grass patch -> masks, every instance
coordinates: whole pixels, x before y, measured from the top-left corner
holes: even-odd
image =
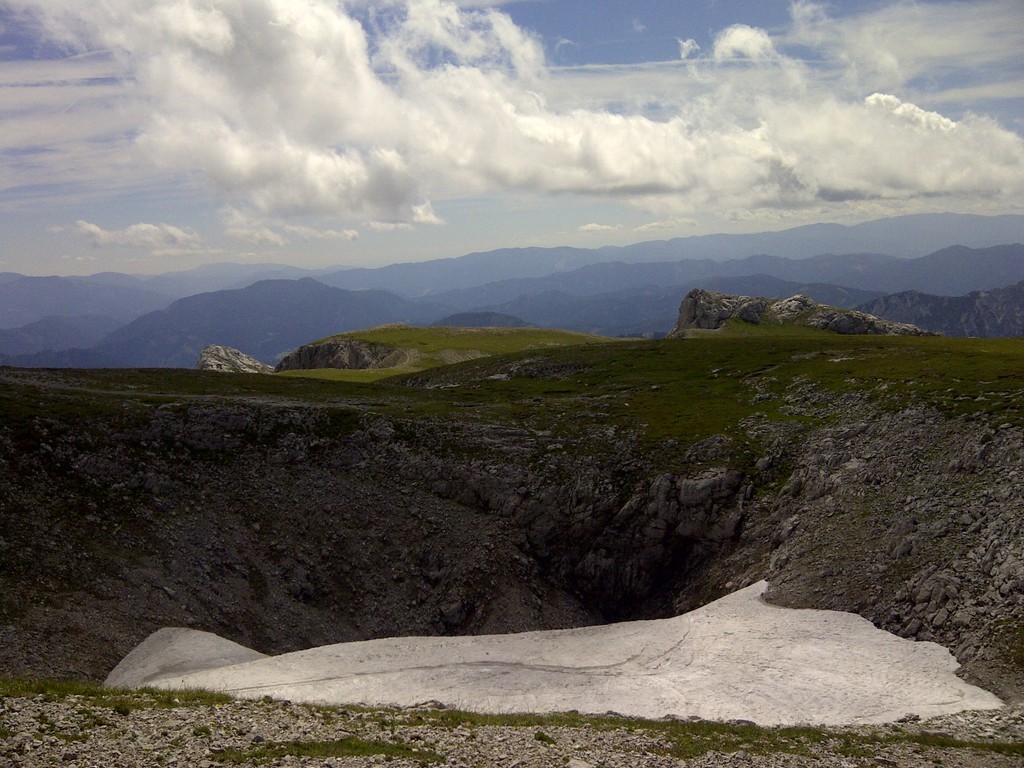
[[[752,724],[708,721],[645,720],[618,716],[588,716],[572,712],[541,715],[524,713],[514,714],[483,714],[452,710],[417,713],[423,722],[450,727],[517,727],[533,729],[570,728],[604,731],[621,729],[646,732],[665,741],[667,754],[680,759],[698,758],[710,752],[732,753],[739,751],[760,755],[783,753],[806,756],[820,755],[823,748],[847,757],[884,755],[887,747],[909,745],[945,750],[972,750],[1012,756],[1024,755],[1024,744],[960,740],[935,734],[902,732],[860,732],[820,727],[764,727]],[[546,743],[551,738],[544,730],[537,730],[533,738]]]
[[[236,764],[256,762],[267,762],[287,757],[305,757],[323,759],[335,757],[382,756],[389,760],[399,758],[419,761],[423,765],[444,761],[444,757],[432,751],[415,749],[401,743],[369,741],[353,737],[338,740],[315,742],[294,741],[265,743],[241,750],[231,749],[212,755],[212,759],[219,762]]]
[[[83,698],[90,704],[111,709],[118,714],[127,715],[133,711],[147,709],[221,705],[234,700],[226,694],[201,690],[176,690],[172,691],[152,688],[129,689],[107,688],[98,683],[76,680],[67,680],[0,678],[0,697],[29,697],[40,696],[49,701],[57,701],[73,696]]]
[[[551,376],[532,375],[526,370],[495,381],[495,375],[510,368],[508,360],[492,359],[424,372],[405,381],[423,386],[442,381],[452,388],[436,396],[470,402],[506,418],[578,436],[580,420],[598,410],[605,425],[637,430],[648,446],[670,439],[692,442],[717,434],[741,437],[740,421],[758,411],[773,419],[790,419],[785,399],[799,386],[839,395],[850,391],[865,394],[894,407],[926,403],[957,417],[982,412],[1010,423],[1024,424],[1024,340],[851,336],[785,326],[749,326],[741,332],[653,342],[622,342],[550,350],[530,355],[532,370],[565,371]]]
[[[448,350],[476,352],[492,355],[512,353],[537,348],[614,341],[608,337],[556,329],[534,328],[476,328],[454,327],[417,327],[402,325],[391,325],[344,333],[322,339],[315,343],[337,339],[348,338],[406,349],[413,349],[426,356],[436,356]]]
[[[320,405],[329,416],[317,431],[326,437],[352,432],[366,410],[406,421],[437,417],[454,423],[485,423],[546,432],[585,455],[621,454],[623,434],[630,437],[658,470],[676,471],[681,460],[679,448],[719,434],[733,439],[729,463],[741,470],[757,459],[760,450],[741,423],[755,413],[771,420],[815,421],[838,417],[833,407],[810,408],[797,415],[790,400],[812,393],[859,393],[891,409],[923,404],[955,417],[982,414],[995,424],[1024,424],[1024,339],[968,339],[837,335],[807,327],[731,324],[718,331],[665,341],[616,340],[542,329],[454,329],[387,327],[345,334],[373,342],[404,345],[436,368],[397,376],[398,369],[370,371],[319,370],[271,376],[176,370],[7,371],[12,384],[0,395],[0,424],[8,424],[16,443],[23,441],[31,448],[47,439],[37,426],[37,414],[47,413],[65,430],[89,432],[104,423],[119,431],[123,422],[145,421],[149,405],[188,402],[198,396],[287,405],[291,402]],[[447,365],[437,355],[446,350],[485,352],[491,356]],[[35,376],[51,383],[35,387]]]
[[[395,356],[401,360],[393,366],[366,370],[331,369],[297,370],[282,372],[280,376],[343,382],[368,382],[480,358],[526,352],[532,350],[595,343],[611,343],[613,339],[595,335],[554,329],[524,328],[417,327],[402,325],[390,325],[329,336],[312,343],[321,343],[334,340],[352,339],[372,344],[381,344],[398,350]]]
[[[409,367],[394,367],[392,368],[360,369],[340,369],[334,368],[289,370],[276,373],[275,376],[288,378],[309,379],[338,382],[370,383],[393,376],[416,372],[419,368]]]

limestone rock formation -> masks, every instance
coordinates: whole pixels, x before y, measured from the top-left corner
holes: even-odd
[[[368,342],[346,337],[340,337],[301,346],[283,358],[276,367],[276,371],[318,369],[325,368],[354,369],[367,369],[389,367],[401,361],[404,353],[390,345]]]
[[[272,373],[274,368],[236,349],[220,345],[210,344],[203,349],[195,366],[197,370],[203,370],[238,373]]]
[[[872,335],[936,335],[911,324],[888,321],[860,311],[835,308],[820,304],[801,294],[775,301],[760,297],[732,296],[703,289],[694,289],[687,294],[681,304],[677,323],[668,336],[672,338],[684,336],[687,331],[693,329],[713,330],[719,328],[728,320],[735,318],[751,324],[795,324],[827,330],[841,334]]]

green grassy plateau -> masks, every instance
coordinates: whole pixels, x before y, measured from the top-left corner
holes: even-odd
[[[67,370],[37,373],[8,369],[7,383],[0,391],[0,417],[14,428],[42,412],[63,414],[87,428],[93,414],[123,412],[127,404],[158,405],[195,397],[317,404],[331,408],[342,422],[368,410],[398,417],[440,416],[547,430],[575,439],[595,427],[630,430],[651,448],[677,438],[692,442],[717,433],[741,437],[740,421],[758,412],[771,419],[789,419],[785,397],[795,386],[840,394],[851,390],[866,393],[893,408],[926,403],[950,415],[989,414],[999,423],[1024,424],[1024,339],[973,339],[928,337],[842,336],[812,329],[737,325],[680,340],[625,341],[533,329],[499,329],[478,334],[460,329],[384,328],[365,332],[360,338],[418,345],[425,359],[437,360],[445,349],[485,350],[489,356],[398,375],[393,370],[304,372],[315,376],[228,374],[170,369]]]
[[[405,362],[395,367],[364,370],[324,369],[287,371],[280,374],[284,376],[317,378],[338,381],[367,382],[399,374],[414,372],[477,358],[562,346],[613,341],[604,337],[567,331],[536,328],[489,328],[433,327],[425,328],[402,325],[390,325],[365,330],[350,332],[320,339],[316,343],[348,338],[371,343],[385,344],[401,350],[405,355]]]

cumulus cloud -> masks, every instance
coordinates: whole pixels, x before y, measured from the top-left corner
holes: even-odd
[[[699,52],[701,47],[692,39],[683,40],[676,38],[679,46],[679,55],[681,59],[686,59]]]
[[[106,247],[113,246],[156,249],[178,249],[191,250],[199,247],[202,241],[199,235],[191,229],[185,229],[163,223],[159,224],[139,223],[120,230],[107,230],[89,221],[79,220],[76,224],[76,234],[92,243],[93,247]]]
[[[642,234],[656,232],[669,231],[673,231],[683,227],[691,227],[696,225],[696,221],[692,219],[669,219],[650,222],[634,227],[633,232]]]
[[[285,241],[281,235],[259,220],[240,210],[228,206],[222,212],[224,227],[224,235],[254,245],[284,246]]]
[[[293,225],[287,224],[282,226],[282,230],[290,234],[294,234],[304,240],[345,240],[352,241],[359,238],[359,231],[352,229],[339,230],[327,229],[321,229],[300,225]]]
[[[606,232],[621,229],[621,225],[609,225],[597,223],[589,223],[578,227],[578,232],[585,233]]]
[[[290,231],[268,223],[291,216],[359,219],[376,231],[442,223],[430,201],[507,193],[568,194],[624,198],[668,218],[711,207],[723,211],[843,204],[848,201],[1015,194],[1024,192],[1024,140],[992,120],[971,115],[954,120],[907,98],[907,78],[929,71],[948,51],[924,51],[937,42],[927,21],[945,14],[946,5],[897,3],[858,17],[857,23],[830,19],[823,4],[794,1],[790,29],[770,31],[738,23],[719,32],[707,54],[692,40],[679,40],[680,59],[656,70],[637,68],[622,76],[659,86],[656,95],[641,91],[633,104],[572,86],[601,75],[593,70],[561,71],[547,64],[540,42],[490,3],[419,0],[338,3],[333,0],[131,0],[69,4],[64,0],[7,0],[31,12],[52,39],[81,50],[109,50],[146,115],[134,132],[134,145],[167,173],[200,172],[228,203],[224,232],[251,243],[282,245]],[[963,37],[975,45],[993,31],[991,22],[964,24]],[[984,5],[1006,24],[1014,8],[1003,0],[988,0]],[[822,60],[808,65],[787,49],[813,50]],[[1021,33],[1000,31],[1003,50]],[[894,36],[912,52],[902,54]],[[872,41],[858,30],[878,32]]]
[[[716,36],[713,48],[713,56],[718,61],[741,58],[756,60],[761,60],[773,57],[776,53],[774,45],[768,34],[763,30],[743,24],[737,24],[727,28]]]
[[[790,5],[794,25],[782,36],[785,43],[814,48],[825,61],[838,63],[848,85],[871,90],[889,90],[909,86],[934,94],[951,75],[958,81],[986,87],[995,82],[1019,80],[1021,72],[1020,56],[1012,53],[1024,48],[1024,26],[1020,22],[1021,7],[1019,0],[980,0],[976,2],[892,2],[837,19],[829,17],[827,4],[810,0],[797,0]],[[1016,98],[1022,95],[1018,88]]]

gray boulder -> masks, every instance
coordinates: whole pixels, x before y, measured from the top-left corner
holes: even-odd
[[[210,344],[202,350],[195,367],[198,370],[204,370],[235,373],[273,373],[274,368],[236,349],[220,345]]]

